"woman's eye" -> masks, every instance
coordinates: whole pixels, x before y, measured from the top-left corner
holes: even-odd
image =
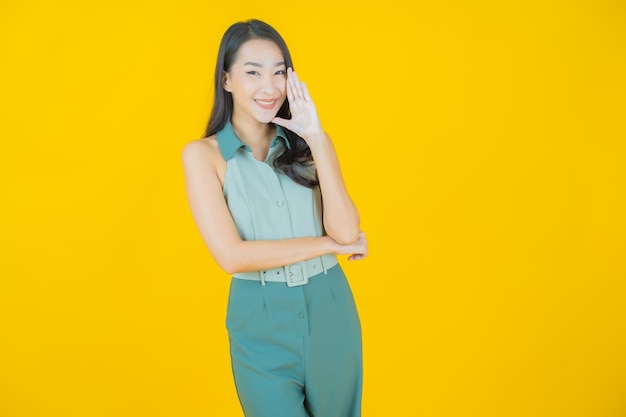
[[[253,75],[257,75],[260,74],[256,71],[248,71],[247,74]]]
[[[284,75],[285,73],[285,71],[283,70],[279,70],[275,73],[278,75]]]

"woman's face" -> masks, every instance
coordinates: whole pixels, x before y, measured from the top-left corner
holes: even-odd
[[[225,73],[223,83],[223,88],[232,94],[234,108],[232,114],[241,120],[241,116],[265,123],[269,123],[274,118],[281,107],[286,97],[286,67],[281,50],[274,42],[260,39],[253,39],[241,44],[236,57],[229,72]]]

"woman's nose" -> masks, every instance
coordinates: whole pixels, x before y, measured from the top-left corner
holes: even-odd
[[[261,88],[261,91],[268,94],[274,94],[275,91],[279,89],[279,77],[264,77],[263,82],[263,84]]]

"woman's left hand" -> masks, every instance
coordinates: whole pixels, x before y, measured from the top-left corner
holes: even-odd
[[[312,100],[304,82],[301,82],[292,68],[287,68],[287,85],[286,83],[287,96],[291,113],[291,119],[284,119],[279,117],[275,117],[272,122],[293,131],[307,141],[311,138],[320,135],[325,135],[317,114],[316,108]]]

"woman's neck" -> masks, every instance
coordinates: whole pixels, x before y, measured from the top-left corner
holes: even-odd
[[[234,115],[231,119],[231,123],[235,132],[240,140],[244,143],[251,146],[257,146],[265,144],[268,144],[275,135],[275,126],[271,124],[259,122],[255,120],[241,120]]]

